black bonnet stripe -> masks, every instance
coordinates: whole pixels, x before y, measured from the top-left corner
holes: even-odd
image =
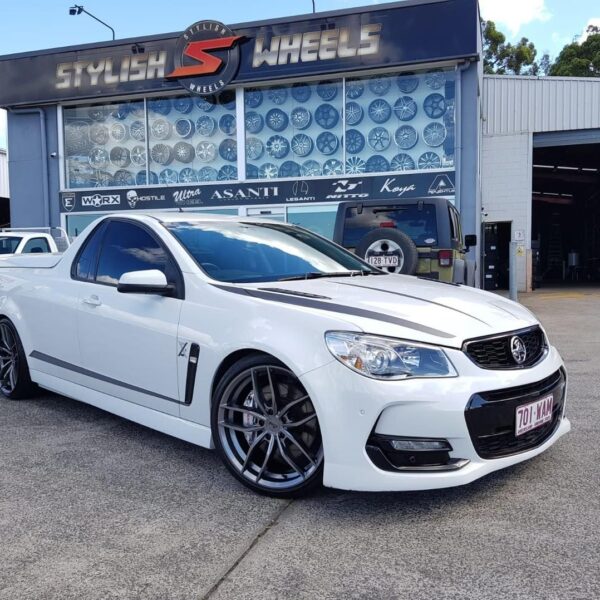
[[[247,288],[241,288],[230,286],[213,285],[222,290],[237,294],[244,295],[266,300],[289,304],[343,314],[344,314],[386,322],[418,331],[434,336],[449,339],[455,338],[454,335],[413,322],[386,314],[362,309],[354,307],[325,302],[308,298],[294,297],[276,293],[268,292]]]

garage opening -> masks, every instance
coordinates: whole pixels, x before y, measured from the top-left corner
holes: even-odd
[[[574,137],[570,141],[566,133],[561,145],[549,145],[545,138],[534,140],[533,163],[532,265],[533,287],[600,283],[600,133],[597,143],[572,143],[578,133],[573,131]]]

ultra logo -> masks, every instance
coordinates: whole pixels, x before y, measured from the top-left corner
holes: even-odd
[[[178,79],[180,84],[189,91],[195,94],[204,95],[214,94],[229,84],[237,72],[239,65],[239,48],[236,43],[244,36],[235,36],[231,30],[221,23],[214,21],[200,21],[186,29],[178,41],[175,50],[174,63],[175,69],[165,77],[172,79]]]

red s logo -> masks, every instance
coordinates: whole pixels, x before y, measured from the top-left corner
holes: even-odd
[[[215,56],[207,53],[206,50],[230,49],[242,36],[232,36],[222,38],[190,42],[184,49],[183,54],[197,61],[200,64],[187,66],[180,66],[165,77],[169,78],[178,78],[211,74],[215,73],[219,68],[223,61]]]

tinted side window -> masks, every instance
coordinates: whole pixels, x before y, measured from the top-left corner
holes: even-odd
[[[27,241],[23,249],[22,253],[45,253],[50,252],[50,248],[48,242],[45,238],[33,238]]]
[[[85,242],[83,249],[80,253],[74,270],[72,274],[75,278],[88,281],[93,281],[95,274],[95,270],[98,252],[103,233],[106,227],[106,223],[104,222],[95,228]]]
[[[175,275],[173,266],[163,247],[144,229],[134,224],[121,221],[111,221],[108,225],[102,244],[96,277],[96,282],[117,285],[119,279],[124,272],[157,269],[165,273],[169,283],[175,283]]]

